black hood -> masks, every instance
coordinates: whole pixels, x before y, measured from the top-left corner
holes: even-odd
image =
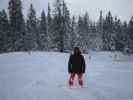
[[[81,52],[79,48],[77,47],[75,47],[74,50],[74,55],[81,55]]]

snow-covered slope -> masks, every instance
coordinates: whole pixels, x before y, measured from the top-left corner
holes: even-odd
[[[69,55],[69,54],[60,53],[38,52],[31,52],[30,54],[21,52],[19,53],[15,53],[1,54],[0,57],[0,100],[133,100],[133,78],[132,80],[133,72],[133,56],[125,56],[120,53],[102,52],[97,52],[99,53],[92,52],[88,55],[85,55],[86,65],[86,73],[84,76],[85,86],[84,88],[80,88],[77,83],[77,81],[75,81],[75,87],[77,88],[73,88],[71,89],[67,88],[67,81],[69,76],[67,72],[67,66]]]

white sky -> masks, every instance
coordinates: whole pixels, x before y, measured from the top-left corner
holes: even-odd
[[[99,11],[102,10],[103,10],[104,15],[110,10],[112,12],[113,16],[117,16],[123,20],[129,20],[133,14],[133,0],[66,0],[67,3],[69,8],[72,15],[81,15],[83,14],[87,11],[92,19],[97,20],[97,19],[99,16]],[[37,16],[40,16],[40,12],[41,12],[43,8],[46,12],[47,10],[47,6],[48,2],[55,1],[53,0],[22,0],[23,2],[23,9],[24,7],[23,12],[25,13],[25,17],[27,15],[27,11],[29,8],[30,3],[34,3],[33,4],[37,13]],[[8,6],[8,1],[10,0],[0,0],[0,9],[7,8]],[[53,2],[51,5],[52,6]]]

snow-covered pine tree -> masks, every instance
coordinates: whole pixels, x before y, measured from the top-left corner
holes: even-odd
[[[41,44],[40,39],[40,19],[38,17],[36,20],[36,40],[37,46],[36,50],[40,50],[40,42]]]
[[[70,14],[66,4],[64,0],[62,2],[62,12],[63,22],[62,26],[64,35],[63,39],[64,43],[64,49],[65,51],[69,51],[71,47],[70,46],[71,42],[70,44],[71,41],[70,40],[71,36],[70,31],[70,25],[71,23]]]
[[[58,51],[63,52],[64,50],[64,31],[62,25],[63,27],[63,23],[62,10],[62,4],[61,0],[56,0],[54,4],[53,18],[52,25],[52,38],[51,36],[52,40],[52,48],[54,51]]]
[[[110,10],[106,16],[106,19],[104,20],[103,27],[103,37],[102,35],[103,41],[103,49],[106,50],[110,50],[114,49],[114,44],[115,46],[114,41],[115,34],[113,28],[113,18],[111,13]]]
[[[72,51],[74,47],[78,46],[77,45],[77,29],[76,31],[77,24],[75,20],[75,19],[74,15],[72,18],[71,25],[70,30],[71,28],[70,33],[70,50]]]
[[[38,41],[39,37],[37,29],[37,22],[36,13],[34,9],[32,4],[31,3],[30,7],[27,20],[26,27],[26,37],[25,41],[26,45],[25,43],[26,47],[26,50],[30,51],[31,50],[37,50],[38,48]]]
[[[47,27],[47,23],[46,16],[44,10],[43,10],[41,14],[40,26],[38,27],[40,28],[39,31],[39,50],[43,50],[47,51],[48,49],[48,38]]]
[[[81,36],[82,36],[82,44],[83,42],[82,47],[82,51],[86,53],[87,53],[90,45],[90,41],[89,40],[91,39],[90,34],[92,33],[89,33],[89,16],[87,12],[86,12],[84,16],[83,17],[83,28],[82,32],[83,32]]]
[[[133,17],[131,17],[131,18],[128,25],[128,34],[129,38],[128,36],[129,45],[128,43],[129,47],[130,52],[132,52],[133,54]]]
[[[127,53],[128,49],[128,36],[129,38],[128,33],[127,29],[128,29],[127,21],[123,21],[125,22],[122,24],[122,35],[123,39],[122,37],[123,50],[124,53]]]
[[[78,22],[78,27],[77,25],[78,33],[78,37],[77,41],[78,43],[78,47],[80,47],[81,51],[84,52],[86,44],[85,43],[86,39],[85,38],[86,32],[85,34],[86,30],[86,27],[84,22],[84,18],[80,16],[79,15]],[[86,35],[86,37],[87,37],[87,36]]]
[[[48,43],[48,50],[49,52],[52,48],[52,36],[53,38],[52,31],[52,23],[53,19],[52,21],[51,10],[50,3],[48,3],[48,7],[47,20],[47,29],[48,39],[47,43],[48,41],[47,45]]]
[[[95,36],[94,32],[95,28],[90,19],[89,18],[88,13],[85,13],[85,15],[83,17],[79,16],[77,29],[78,31],[78,40],[77,38],[78,45],[81,49],[81,51],[87,53],[89,48],[92,47],[93,47],[93,42],[95,41],[93,41],[95,37],[94,34]]]
[[[83,31],[82,33],[83,26],[83,23],[82,18],[83,17],[79,16],[78,20],[77,31],[78,29],[77,36],[77,45],[82,51],[82,47],[81,46],[83,45],[82,42],[83,44],[82,35]],[[82,40],[82,41],[81,42],[81,40]]]
[[[10,26],[10,33],[12,41],[11,40],[12,46],[12,51],[18,51],[23,50],[24,37],[25,31],[25,24],[22,11],[22,5],[21,0],[10,0],[9,2],[9,6],[8,8],[9,12]]]
[[[88,45],[88,49],[91,49],[96,50],[97,48],[98,34],[97,35],[96,23],[91,21],[90,19],[89,24],[89,32]]]
[[[9,24],[7,14],[4,9],[1,11],[0,12],[0,52],[7,52],[9,50],[10,46],[10,39],[11,41],[9,34]]]
[[[104,20],[102,11],[100,11],[100,14],[99,19],[97,25],[97,32],[96,45],[98,50],[102,50],[103,48],[103,42],[102,38],[103,34],[103,24]]]
[[[123,40],[122,28],[122,24],[120,20],[120,18],[119,20],[116,16],[115,18],[114,26],[115,38],[115,50],[120,51],[122,51],[124,47]]]

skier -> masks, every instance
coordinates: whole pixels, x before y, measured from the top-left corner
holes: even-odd
[[[80,86],[83,86],[83,78],[82,80],[83,75],[85,72],[85,62],[84,57],[81,53],[80,49],[77,47],[74,48],[74,53],[70,55],[70,56],[68,64],[68,71],[70,75],[70,77],[68,83],[70,87],[73,86],[73,83],[75,75],[79,76],[78,77],[78,82]]]

